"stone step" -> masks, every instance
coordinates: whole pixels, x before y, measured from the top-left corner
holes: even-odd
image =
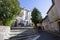
[[[38,36],[36,35],[31,35],[27,36],[16,36],[9,39],[13,40],[21,40],[31,38]]]
[[[20,32],[28,29],[22,29],[24,30],[21,29],[19,30],[10,30],[10,32]]]
[[[13,34],[10,34],[10,37],[16,36],[21,37],[19,36],[23,37],[32,35],[36,35],[33,33],[29,34],[31,33],[28,34],[16,33]]]
[[[22,33],[26,31],[27,30],[10,30],[10,35],[9,33],[10,37],[12,37]]]
[[[23,29],[33,29],[35,27],[11,27],[11,30],[16,29],[16,30]]]
[[[20,39],[25,38],[23,39],[30,37],[30,38],[36,35],[37,35],[39,34],[32,33],[28,32],[30,33],[26,32],[25,32],[21,34],[10,34],[13,35],[17,35],[12,37],[11,38],[15,39],[13,38]]]
[[[14,38],[6,39],[7,40],[36,40],[41,36],[39,35],[34,35],[25,37]]]
[[[15,36],[22,37],[34,35],[37,35],[35,34],[24,34],[26,35],[21,34],[23,35],[17,34],[18,35],[14,34],[10,34],[13,35],[17,35]]]
[[[9,36],[10,34],[10,39],[8,40],[24,40],[24,39],[36,37],[38,35],[36,31],[34,30],[32,29],[34,28],[26,27],[28,28],[22,27],[23,28],[19,27],[16,29],[11,30]],[[15,28],[16,28],[16,27],[15,26]],[[20,28],[20,29],[19,30],[19,28]]]

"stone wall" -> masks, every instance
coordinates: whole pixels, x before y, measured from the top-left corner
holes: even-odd
[[[5,26],[0,26],[0,40],[8,39],[9,38],[10,28],[11,27]]]
[[[54,32],[58,32],[59,31],[59,27],[57,22],[54,22],[50,24],[49,30]]]

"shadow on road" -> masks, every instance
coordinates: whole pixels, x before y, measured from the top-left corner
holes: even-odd
[[[28,40],[30,38],[36,37],[38,35],[38,31],[33,29],[28,29],[28,30],[22,33],[17,34],[17,35],[10,38],[8,39],[11,40]]]

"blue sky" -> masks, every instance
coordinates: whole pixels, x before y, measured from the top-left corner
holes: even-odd
[[[27,9],[31,11],[32,11],[35,6],[41,13],[43,18],[46,16],[46,13],[52,4],[51,0],[18,0],[20,3],[20,7]]]

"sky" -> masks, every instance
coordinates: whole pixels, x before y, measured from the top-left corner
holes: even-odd
[[[43,19],[45,17],[47,12],[52,4],[52,1],[50,0],[18,0],[20,4],[20,7],[23,8],[24,8],[31,11],[31,13],[34,7],[35,9],[35,7],[41,12]]]

